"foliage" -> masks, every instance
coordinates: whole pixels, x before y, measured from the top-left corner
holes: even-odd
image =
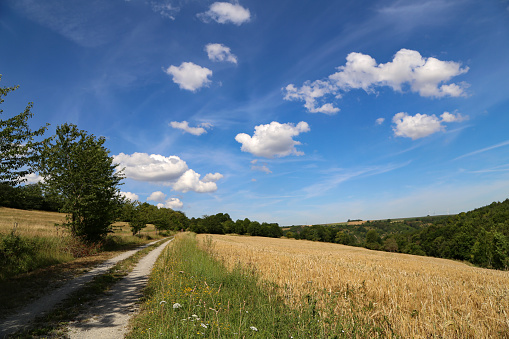
[[[196,233],[223,234],[233,234],[257,236],[277,238],[283,236],[283,232],[277,223],[265,223],[267,222],[260,223],[257,221],[252,221],[247,218],[233,222],[229,215],[226,213],[217,213],[219,214],[208,216],[204,216],[201,218],[192,218],[190,221],[190,225],[189,230]]]
[[[439,216],[390,220],[367,221],[360,224],[357,219],[354,224],[349,223],[326,225],[300,226],[291,226],[285,231],[285,235],[300,239],[315,241],[332,242],[348,245],[365,247],[371,249],[425,256],[429,256],[466,261],[482,267],[507,270],[509,266],[509,198],[503,202],[495,202],[489,205],[469,212],[451,216]]]
[[[2,269],[0,272],[0,280],[2,280],[9,276],[28,271],[31,267],[30,266],[31,259],[36,251],[35,244],[31,241],[12,232],[12,233],[5,235],[0,233],[0,265]]]
[[[123,176],[115,171],[116,167],[108,151],[103,145],[105,141],[104,137],[97,138],[71,124],[63,124],[57,128],[55,136],[44,144],[39,172],[45,179],[44,186],[50,193],[59,195],[64,203],[61,211],[68,214],[66,225],[70,228],[73,235],[90,242],[102,240],[110,230],[111,223],[115,221],[120,211],[122,201],[120,197],[118,187]]]
[[[41,183],[14,186],[4,183],[0,183],[0,206],[28,210],[57,211],[62,207],[62,203],[58,195],[52,195],[45,192]]]
[[[33,118],[32,108],[34,103],[29,103],[26,107],[24,111],[6,120],[0,120],[0,183],[2,183],[14,186],[25,180],[25,176],[33,172],[32,166],[38,161],[42,142],[35,142],[33,137],[42,136],[47,128],[47,125],[34,131],[31,130],[28,124],[28,119]],[[12,87],[0,87],[0,104],[4,102],[3,98],[10,92],[15,90],[20,86]],[[4,112],[0,108],[0,115]]]

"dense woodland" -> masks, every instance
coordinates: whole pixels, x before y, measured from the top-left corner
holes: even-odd
[[[365,222],[361,224],[353,223],[325,225],[301,226],[294,226],[286,228],[284,235],[291,238],[338,243],[348,245],[365,247],[370,249],[429,256],[466,261],[482,267],[500,269],[509,269],[509,198],[503,202],[495,202],[487,206],[465,213],[449,216],[439,216],[393,220],[382,220]]]

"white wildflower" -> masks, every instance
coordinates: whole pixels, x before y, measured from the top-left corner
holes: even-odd
[[[182,307],[183,306],[179,303],[174,303],[173,305],[173,309],[177,309]]]
[[[256,327],[252,326],[249,328],[254,331],[258,331],[258,329]]]
[[[206,329],[207,328],[208,328],[206,324],[202,323],[201,322],[201,326]]]

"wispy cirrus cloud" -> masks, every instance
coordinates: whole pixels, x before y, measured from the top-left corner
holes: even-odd
[[[458,160],[463,158],[468,157],[486,152],[497,148],[502,147],[509,145],[509,140],[502,142],[491,146],[474,151],[460,156],[454,159],[454,160]]]

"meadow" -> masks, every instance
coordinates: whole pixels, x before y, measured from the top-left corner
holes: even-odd
[[[208,250],[216,259],[232,271],[241,267],[257,276],[260,281],[278,286],[278,293],[290,308],[297,309],[314,305],[321,318],[325,333],[349,333],[349,337],[455,338],[509,338],[509,272],[476,268],[460,262],[442,259],[376,251],[341,245],[289,239],[276,239],[256,237],[213,235],[208,241],[213,243]],[[199,235],[203,249],[207,240],[204,235]]]
[[[58,225],[65,221],[65,214],[54,212],[20,210],[11,208],[0,207],[0,260],[2,267],[0,274],[0,281],[4,280],[20,273],[24,273],[48,266],[70,262],[77,258],[95,255],[103,251],[113,251],[124,250],[145,243],[150,239],[159,238],[153,225],[149,225],[136,236],[132,236],[128,223],[118,222],[113,225],[113,231],[102,244],[88,245],[82,244],[71,237],[67,229]]]

